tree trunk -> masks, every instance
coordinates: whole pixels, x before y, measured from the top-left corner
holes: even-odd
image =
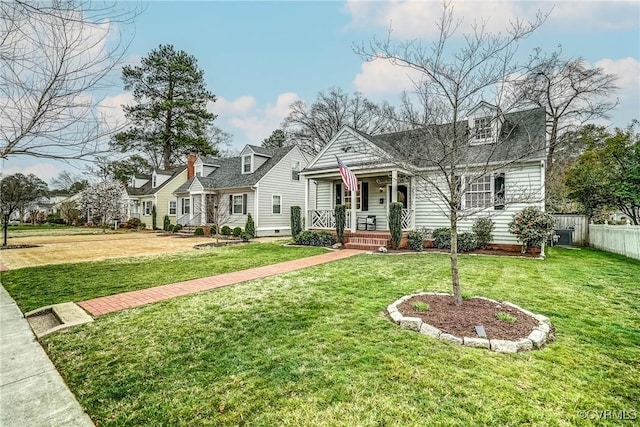
[[[460,305],[462,302],[461,291],[458,268],[457,238],[457,213],[452,211],[450,220],[451,230],[451,243],[450,256],[451,272],[454,301],[455,305]]]
[[[3,226],[3,246],[7,246],[8,236],[9,214],[3,214],[4,223]]]

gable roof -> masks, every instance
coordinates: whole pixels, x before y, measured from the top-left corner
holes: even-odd
[[[205,189],[214,190],[253,186],[261,179],[295,147],[297,146],[292,145],[274,149],[268,149],[260,147],[265,156],[270,158],[252,173],[246,174],[241,174],[241,156],[229,158],[217,159],[218,168],[205,177],[197,177],[199,181]],[[195,177],[189,180],[176,189],[174,193],[184,193],[188,191],[191,184]]]
[[[159,185],[152,189],[152,184],[151,175],[148,176],[149,180],[142,186],[137,188],[134,188],[127,186],[126,189],[127,194],[131,196],[140,196],[153,195],[161,189],[184,171],[186,170],[187,166],[178,166],[173,168],[165,169],[157,169],[155,174],[166,175],[171,176]]]
[[[458,156],[458,164],[475,164],[489,162],[506,162],[543,159],[546,154],[546,120],[544,108],[535,108],[527,110],[507,113],[503,115],[504,119],[498,141],[490,144],[470,144],[465,147],[465,151]],[[426,128],[373,136],[368,137],[372,143],[379,147],[395,159],[404,159],[417,168],[434,166],[433,158],[444,158],[447,153],[446,149],[437,143],[438,139],[430,136],[435,135],[447,135],[453,128],[452,124],[430,126]],[[468,120],[458,122],[457,129],[469,132]]]

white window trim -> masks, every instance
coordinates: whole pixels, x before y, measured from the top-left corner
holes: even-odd
[[[272,215],[282,215],[283,211],[283,198],[281,194],[272,194],[272,201],[271,205],[272,209]],[[276,206],[274,203],[274,197],[279,197],[279,202],[280,212],[278,213],[274,212],[274,207]]]
[[[157,186],[157,175],[154,173],[152,176],[152,188],[156,188]]]
[[[470,192],[470,189],[467,189],[468,184],[469,176],[461,176],[462,183],[461,184],[465,190],[464,194],[462,196],[461,205],[461,209],[464,210],[470,209],[503,211],[505,209],[496,209],[496,197],[495,180],[498,175],[503,175],[505,180],[505,191],[504,198],[502,206],[506,205],[506,174],[503,172],[494,172],[492,173],[483,175],[478,177],[474,177],[476,182],[483,177],[489,176],[490,180],[489,184],[490,186],[490,197],[488,206],[480,207],[471,207],[467,206],[467,196]]]
[[[184,197],[182,198],[181,199],[180,207],[181,215],[191,214],[190,206],[191,208],[191,202],[190,197]],[[186,212],[185,211],[185,201],[189,202],[188,203],[187,207],[190,209]]]
[[[356,208],[357,213],[362,211],[362,181],[358,179],[358,190],[356,194],[356,200],[360,202],[359,204],[360,206]],[[341,199],[342,205],[346,206],[346,202],[347,192],[350,198],[351,196],[351,191],[346,189],[344,182],[341,181],[342,185],[342,201]],[[351,210],[350,206],[345,209]],[[358,206],[358,204],[356,201],[356,206]]]
[[[255,157],[251,154],[246,154],[241,157],[241,170],[242,174],[249,174],[253,172],[254,161],[253,157]],[[250,166],[250,170],[249,171],[245,171],[245,158],[246,158],[249,157],[250,159],[250,163],[249,161]]]
[[[300,181],[301,163],[301,162],[296,160],[292,160],[291,163],[291,171],[290,180],[293,182],[298,182]],[[293,172],[296,171],[298,172],[298,178],[297,180],[293,178]],[[297,162],[297,169],[298,170],[294,169],[294,164],[296,164]]]
[[[168,211],[167,211],[169,216],[177,216],[178,208],[178,204],[177,200],[169,200],[168,203]],[[172,202],[175,203],[175,211],[172,215],[171,210],[171,204]]]
[[[243,215],[244,207],[244,200],[243,193],[239,194],[233,194],[232,197],[232,215]],[[241,202],[240,203],[240,211],[236,213],[236,209],[235,199],[236,197],[240,197]]]
[[[151,215],[152,207],[152,202],[150,201],[143,201],[142,204],[142,215],[145,216],[149,216]],[[148,206],[149,211],[147,214],[147,208]]]

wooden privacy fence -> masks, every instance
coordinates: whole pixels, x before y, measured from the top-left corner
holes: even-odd
[[[562,230],[572,228],[574,229],[573,236],[573,245],[584,246],[589,245],[589,221],[585,215],[573,214],[553,214],[555,222],[555,229],[559,229]]]
[[[598,249],[623,255],[640,260],[640,226],[632,225],[617,225],[595,224],[589,224],[589,241],[591,246]]]

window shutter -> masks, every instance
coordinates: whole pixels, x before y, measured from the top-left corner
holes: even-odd
[[[506,193],[505,186],[505,177],[504,173],[494,175],[494,210],[505,210],[505,197]]]
[[[361,210],[364,211],[368,211],[368,189],[369,183],[363,181],[362,183],[361,206]]]
[[[233,195],[229,195],[229,214],[233,214]]]
[[[337,183],[336,185],[335,183],[335,206],[340,205],[342,202],[342,185],[341,183]]]
[[[243,208],[243,215],[246,215],[247,213],[247,202],[248,196],[247,194],[243,194],[242,198]]]

